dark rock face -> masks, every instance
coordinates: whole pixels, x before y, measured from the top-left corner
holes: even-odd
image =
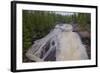
[[[52,50],[44,60],[45,61],[56,61],[56,48],[52,49]],[[50,42],[47,42],[47,43],[43,49],[41,53],[40,59],[41,58],[43,58],[48,51],[50,46]],[[56,43],[53,41],[52,44],[53,45]]]
[[[45,61],[56,61],[56,49],[55,49],[53,50],[52,50],[48,56],[43,60]]]
[[[84,38],[90,38],[90,33],[87,31],[81,31],[79,32],[78,32],[81,37]]]
[[[91,59],[91,42],[90,38],[80,38],[82,39],[82,43],[85,45],[87,53],[89,59]]]

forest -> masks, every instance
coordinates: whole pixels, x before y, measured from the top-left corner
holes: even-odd
[[[53,11],[41,11],[27,10],[23,10],[22,14],[23,32],[23,62],[26,62],[27,60],[25,56],[25,53],[28,49],[33,44],[35,40],[39,39],[45,36],[53,29],[56,24],[69,24],[73,25],[75,31],[79,32],[81,31],[85,31],[89,32],[90,35],[91,31],[91,14],[89,13],[81,13],[75,12],[77,13],[73,12],[69,12]],[[89,38],[90,40],[90,37]]]

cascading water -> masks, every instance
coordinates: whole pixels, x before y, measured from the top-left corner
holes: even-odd
[[[30,49],[29,47],[29,49],[26,54],[26,55],[29,59],[37,62],[38,61],[46,61],[44,60],[49,61],[50,61],[50,58],[48,60],[45,59],[48,58],[50,54],[54,54],[50,52],[55,51],[57,51],[53,53],[55,53],[51,58],[54,57],[55,57],[56,62],[57,61],[72,60],[81,60],[88,59],[87,52],[86,54],[86,49],[82,43],[78,34],[72,31],[73,30],[72,25],[68,24],[59,24],[55,26],[55,27],[48,35],[43,38],[36,41],[34,43]]]
[[[63,24],[63,26],[59,27],[63,29],[63,31],[60,35],[59,41],[60,47],[57,49],[59,49],[59,53],[56,54],[56,60],[58,61],[63,60],[61,61],[68,60],[83,60],[88,59],[87,52],[86,54],[86,49],[82,43],[80,38],[78,34],[75,32],[73,32],[73,30],[72,25],[69,25]]]

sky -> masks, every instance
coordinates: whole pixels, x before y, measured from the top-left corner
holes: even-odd
[[[73,12],[65,12],[57,11],[54,13],[64,15],[73,15],[75,13]]]

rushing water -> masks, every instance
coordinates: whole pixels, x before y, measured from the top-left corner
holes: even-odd
[[[54,29],[46,36],[43,38],[36,41],[35,42],[32,46],[27,52],[26,55],[30,60],[39,61],[43,61],[47,60],[45,61],[50,61],[50,59],[51,58],[53,58],[54,57],[56,61],[72,60],[81,60],[88,59],[87,52],[86,54],[86,49],[82,43],[80,38],[79,35],[75,32],[73,32],[73,30],[72,25],[68,24],[59,24],[57,25],[56,25]],[[50,56],[50,54],[53,54],[51,57]],[[49,57],[50,57],[48,60],[47,58]],[[55,51],[57,52],[52,52]]]

